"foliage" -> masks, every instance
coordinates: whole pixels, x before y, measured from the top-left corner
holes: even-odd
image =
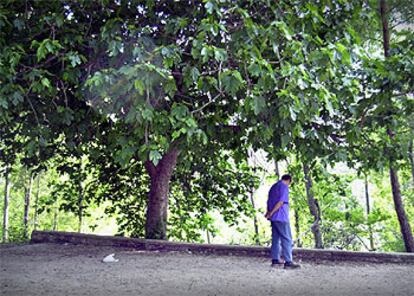
[[[412,30],[408,30],[413,10],[406,0],[391,1],[391,25],[403,29],[393,30],[390,57],[384,60],[378,38],[381,34],[376,1],[351,1],[333,0],[313,1],[229,1],[193,1],[191,6],[185,1],[7,1],[0,3],[0,148],[1,174],[12,168],[12,216],[18,222],[22,204],[25,180],[27,173],[44,173],[39,204],[40,224],[53,229],[66,218],[67,229],[75,230],[79,214],[85,218],[85,225],[94,229],[100,221],[91,221],[98,209],[105,208],[105,215],[117,219],[118,234],[143,237],[144,233],[150,178],[147,167],[149,162],[157,166],[173,147],[180,151],[178,162],[169,184],[169,238],[188,241],[201,241],[205,231],[213,236],[218,234],[213,213],[219,211],[227,224],[241,227],[239,221],[260,214],[252,209],[248,194],[258,185],[258,174],[248,164],[247,150],[263,149],[271,159],[294,161],[289,168],[299,182],[292,188],[293,210],[299,214],[299,223],[304,231],[314,222],[306,209],[302,164],[311,165],[315,196],[321,205],[324,243],[327,247],[359,249],[367,238],[369,227],[375,232],[379,250],[400,249],[396,219],[392,212],[389,189],[384,189],[382,170],[392,161],[399,165],[404,180],[408,180],[407,150],[414,133],[414,104],[413,97],[414,47]],[[375,182],[382,192],[373,198],[380,200],[367,218],[361,203],[351,194],[349,186],[355,176],[341,176],[328,172],[327,166],[345,162],[359,172],[379,174]],[[403,181],[403,194],[409,217],[413,217],[412,188]],[[19,239],[21,225],[14,221],[11,227],[12,239]],[[301,238],[305,246],[312,244],[308,234]]]

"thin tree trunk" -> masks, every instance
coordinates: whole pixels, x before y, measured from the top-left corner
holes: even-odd
[[[392,161],[390,159],[390,177],[391,183],[394,202],[395,207],[400,226],[401,233],[404,241],[406,252],[414,252],[414,241],[410,224],[409,223],[404,207],[401,196],[400,187],[397,171],[393,167]]]
[[[386,58],[390,55],[389,51],[390,45],[390,36],[388,20],[388,12],[389,14],[388,6],[386,0],[380,0],[380,11],[382,24],[383,38],[383,45],[384,55]]]
[[[177,211],[179,214],[179,233],[178,238],[182,240],[184,239],[183,233],[183,229],[184,221],[183,215],[181,215],[181,211],[180,202],[176,200],[175,201],[177,209]],[[187,176],[185,176],[185,178],[183,180],[184,187],[188,188],[188,191],[190,187],[186,179],[187,179]],[[188,241],[188,236],[187,239]]]
[[[207,238],[207,243],[210,244],[211,242],[209,230],[207,228],[206,232]]]
[[[295,207],[294,211],[295,223],[295,228],[297,239],[297,247],[302,247],[302,243],[300,239],[300,229],[299,216],[299,212],[297,208]]]
[[[146,238],[151,239],[167,239],[166,230],[167,232],[168,193],[169,195],[169,184],[173,171],[176,166],[179,150],[176,148],[172,148],[167,152],[156,166],[149,160],[145,162],[145,166],[150,178],[150,191],[148,197],[148,202],[145,228],[146,234]]]
[[[255,245],[260,245],[258,220],[256,213],[256,206],[254,198],[254,195],[256,191],[254,187],[253,187],[251,188],[250,189],[250,200],[253,210],[253,217],[254,235]],[[257,164],[257,158],[254,154],[253,152],[249,157],[252,161],[253,163],[252,164],[254,172],[256,172]],[[261,176],[259,188],[261,186],[265,177],[265,173],[263,173],[264,174]],[[278,175],[278,166],[276,160],[275,161],[275,166],[276,170],[275,170],[277,177]]]
[[[279,165],[277,161],[278,160],[274,160],[275,164],[275,173],[278,180],[281,178],[280,174]]]
[[[10,187],[9,172],[10,172],[8,168],[6,168],[5,177],[4,199],[3,219],[2,240],[3,243],[7,242],[8,238],[8,227],[9,207],[9,191]]]
[[[38,225],[38,208],[39,202],[40,184],[40,177],[41,175],[39,171],[39,174],[37,176],[37,188],[35,202],[34,222],[34,230],[36,230]]]
[[[82,230],[83,216],[83,201],[84,197],[83,193],[83,189],[82,188],[80,194],[79,192],[78,207],[78,231],[80,234]]]
[[[255,243],[256,245],[260,245],[259,234],[258,221],[256,215],[256,208],[254,198],[254,189],[252,188],[250,192],[250,199],[254,213],[253,220],[254,227],[255,239]]]
[[[313,183],[312,185],[312,180],[309,174],[309,168],[306,164],[303,166],[304,176],[305,174],[306,188],[307,200],[311,215],[314,217],[314,222],[311,228],[311,230],[314,236],[315,244],[315,248],[322,249],[323,247],[322,239],[322,235],[320,229],[319,220],[320,222],[320,214],[318,209],[318,205],[313,195],[312,189]]]
[[[391,180],[392,191],[394,202],[395,207],[400,226],[400,228],[404,242],[406,251],[409,252],[414,252],[414,241],[411,229],[404,207],[401,196],[400,187],[397,170],[393,168],[394,162],[391,155],[389,160],[390,182]],[[388,19],[389,9],[386,0],[380,0],[380,12],[382,24],[383,38],[383,43],[384,55],[386,59],[390,56],[390,35]],[[393,131],[388,128],[387,133],[392,142],[394,135]]]
[[[366,206],[366,210],[367,218],[369,217],[370,213],[370,200],[368,184],[368,179],[369,178],[365,177],[365,188]],[[370,250],[373,251],[375,250],[374,242],[372,228],[370,224],[369,227],[369,236],[370,246]]]
[[[25,194],[24,213],[24,238],[27,239],[29,238],[29,224],[28,226],[29,218],[30,203],[31,197],[32,186],[33,180],[33,176],[31,172],[28,186],[25,189]]]
[[[409,160],[411,168],[411,172],[413,185],[414,185],[414,157],[413,146],[414,140],[411,140],[409,144],[409,153],[408,151]]]
[[[285,160],[287,168],[289,168],[290,164],[289,158],[286,158]]]
[[[57,205],[59,204],[55,205],[53,218],[53,222],[52,229],[53,231],[57,231],[58,229],[58,219],[59,209],[59,205]]]

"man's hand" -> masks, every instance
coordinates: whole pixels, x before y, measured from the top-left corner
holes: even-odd
[[[272,214],[276,213],[283,204],[283,201],[279,201],[275,206],[272,211],[267,211],[266,215],[265,213],[265,218],[269,220],[270,220],[270,218],[274,215]]]

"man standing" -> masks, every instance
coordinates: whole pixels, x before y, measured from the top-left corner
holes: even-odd
[[[293,269],[298,268],[301,266],[292,262],[292,240],[289,216],[289,186],[291,183],[292,179],[290,175],[283,175],[281,179],[271,187],[268,197],[266,218],[271,221],[272,233],[272,244],[271,248],[272,266],[283,264],[280,260],[280,243],[282,247],[282,254],[285,260],[284,265],[284,269]]]

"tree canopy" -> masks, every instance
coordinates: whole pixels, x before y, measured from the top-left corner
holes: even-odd
[[[307,184],[308,205],[315,220],[319,222],[314,195],[319,189],[311,181],[320,169],[343,161],[363,174],[389,168],[393,185],[398,183],[397,170],[409,168],[408,154],[413,137],[413,56],[412,5],[406,1],[390,1],[385,11],[374,1],[240,1],[111,1],[27,1],[11,0],[0,3],[0,83],[1,161],[4,165],[4,175],[18,161],[35,174],[53,167],[58,174],[70,176],[68,181],[56,186],[54,193],[63,200],[62,207],[79,215],[79,226],[92,204],[110,202],[107,213],[120,215],[121,232],[151,238],[167,239],[167,224],[173,236],[188,239],[200,237],[193,228],[212,230],[209,211],[219,210],[227,222],[232,223],[241,215],[254,216],[255,210],[249,199],[250,190],[259,184],[258,172],[248,166],[249,149],[266,151],[269,158],[278,161],[289,159],[301,162]]]

